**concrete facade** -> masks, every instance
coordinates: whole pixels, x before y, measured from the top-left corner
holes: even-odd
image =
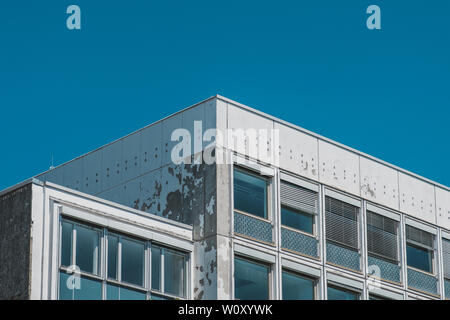
[[[57,299],[56,261],[58,241],[55,226],[66,204],[71,209],[64,212],[71,215],[73,208],[88,212],[83,217],[97,223],[96,215],[104,216],[101,225],[109,225],[108,210],[119,210],[118,215],[137,216],[148,231],[158,225],[159,242],[163,243],[175,233],[177,240],[175,246],[180,245],[190,254],[190,286],[189,299],[230,299],[234,297],[233,255],[247,256],[271,264],[271,298],[281,299],[281,271],[285,268],[299,271],[317,278],[317,298],[326,298],[326,288],[328,280],[360,289],[362,298],[368,298],[368,264],[363,262],[361,272],[355,273],[326,263],[324,203],[320,204],[317,238],[319,242],[319,258],[313,259],[286,251],[281,244],[281,231],[279,189],[281,180],[291,179],[300,185],[308,185],[317,191],[322,200],[327,193],[359,203],[362,213],[360,241],[364,250],[364,220],[367,206],[374,206],[398,216],[403,228],[408,219],[435,230],[440,248],[441,238],[450,233],[450,189],[446,187],[281,120],[220,96],[215,96],[98,149],[35,177],[28,185],[28,197],[37,200],[32,209],[20,208],[30,202],[21,195],[14,204],[7,198],[10,193],[18,193],[21,189],[3,191],[0,230],[8,231],[8,236],[2,241],[7,248],[14,237],[10,230],[21,233],[38,228],[43,242],[33,242],[33,234],[21,240],[21,248],[30,243],[32,261],[27,260],[26,249],[21,261],[31,268],[31,281],[24,276],[21,281],[32,283],[27,294],[23,293],[25,285],[0,292],[0,297],[16,298]],[[241,166],[270,178],[270,204],[268,221],[274,241],[268,244],[236,233],[233,211],[233,170],[234,166]],[[442,259],[439,255],[436,273],[440,285],[439,294],[434,296],[408,289],[405,264],[402,260],[402,281],[400,285],[385,283],[378,290],[398,298],[445,298]],[[173,164],[172,152],[180,140],[173,141],[172,135],[175,129],[187,129],[191,138],[191,163]],[[253,143],[250,130],[275,130],[279,136],[256,140],[256,145],[264,146],[265,155],[248,153]],[[232,135],[224,134],[222,139],[211,142],[202,135],[210,128],[224,133],[244,130],[244,143],[231,144]],[[207,153],[213,153],[220,162],[211,164],[195,162]],[[46,261],[46,255],[35,256],[33,252],[47,250],[54,253],[53,261]],[[11,273],[10,269],[1,267],[0,277]],[[137,231],[137,235],[149,237],[144,231]],[[52,215],[53,225],[48,223],[47,215]],[[361,261],[368,261],[362,249]],[[17,222],[18,215],[27,217]],[[201,121],[201,127],[196,126],[195,121]],[[25,270],[14,270],[23,275]]]

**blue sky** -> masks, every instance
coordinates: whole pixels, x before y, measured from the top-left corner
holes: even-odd
[[[0,190],[48,169],[52,154],[56,166],[216,93],[258,109],[446,185],[450,186],[450,21],[450,0],[370,1],[359,0],[331,1],[196,0],[190,1],[94,1],[74,0],[22,1],[0,2],[0,96],[2,151],[0,159]],[[66,8],[71,4],[79,4],[82,14],[82,30],[70,32],[66,27]],[[365,9],[373,3],[381,7],[381,30],[367,30]]]

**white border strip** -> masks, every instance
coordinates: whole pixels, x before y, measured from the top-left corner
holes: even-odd
[[[291,261],[284,258],[282,258],[282,267],[287,269],[291,271],[298,272],[303,274],[312,276],[317,278],[320,277],[320,269],[318,269]]]
[[[281,172],[280,179],[282,181],[283,181],[296,185],[303,187],[310,190],[318,193],[319,191],[319,187],[318,185],[304,180],[293,176],[292,175]]]
[[[420,222],[418,222],[407,217],[406,216],[405,223],[405,224],[422,230],[432,234],[435,235],[437,235],[437,229],[433,227],[426,225]]]
[[[354,280],[344,277],[331,273],[328,272],[327,275],[327,280],[331,282],[333,282],[339,285],[339,284],[357,289],[362,291],[364,286],[362,282]]]
[[[255,161],[244,158],[244,157],[233,154],[233,164],[239,167],[246,168],[259,174],[263,176],[274,177],[275,173],[275,169],[260,164]]]
[[[390,299],[397,300],[402,300],[404,299],[404,295],[401,293],[399,293],[388,290],[382,288],[378,288],[374,287],[369,290],[369,294],[373,294],[376,295]]]
[[[367,207],[366,211],[370,211],[377,214],[387,217],[394,220],[398,222],[400,221],[400,214],[395,213],[391,211],[384,209],[381,208],[370,203],[367,203]]]
[[[239,244],[235,244],[234,247],[235,254],[241,255],[245,256],[271,264],[275,264],[276,260],[276,259],[275,255],[270,254],[244,246],[243,246]]]
[[[347,203],[357,207],[361,208],[361,201],[351,197],[326,188],[325,191],[325,195],[333,198]]]

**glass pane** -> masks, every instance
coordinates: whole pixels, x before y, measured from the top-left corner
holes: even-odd
[[[244,173],[238,170],[234,170],[234,208],[267,219],[267,183],[265,179],[259,178],[249,174]]]
[[[281,209],[281,215],[282,225],[297,229],[311,234],[313,233],[313,222],[314,218],[312,214],[303,213],[297,210],[282,206]]]
[[[99,251],[100,235],[100,231],[76,225],[76,263],[82,272],[83,271],[95,274],[99,274],[99,260],[100,256]]]
[[[120,289],[120,300],[146,300],[146,294],[138,291],[122,287]]]
[[[178,296],[184,297],[184,271],[185,261],[184,256],[176,253],[169,250],[164,250],[164,292]]]
[[[151,296],[150,300],[173,300],[169,298],[164,296],[159,295],[151,294]]]
[[[126,240],[128,239],[122,239],[121,244],[122,242],[122,281],[137,285],[142,286],[144,281],[144,244],[136,241]]]
[[[160,291],[161,275],[161,249],[157,247],[152,247],[151,252],[152,256],[151,257],[152,266],[151,264],[151,285],[153,290],[157,290]]]
[[[429,250],[410,245],[408,243],[407,248],[407,265],[424,271],[432,273],[432,252]]]
[[[111,284],[107,283],[107,300],[146,300],[146,294],[135,290],[126,288]]]
[[[265,300],[269,299],[269,267],[259,264],[253,263],[249,261],[237,258],[235,258],[235,299],[252,300]]]
[[[358,300],[358,293],[332,287],[329,286],[327,290],[328,300]]]
[[[79,289],[74,288],[74,300],[101,300],[102,298],[102,285],[99,281],[81,277],[81,285]]]
[[[301,276],[286,272],[283,272],[282,277],[282,296],[283,300],[314,300],[314,280],[306,278]]]
[[[109,300],[119,300],[120,298],[120,292],[119,294],[120,289],[119,286],[111,284],[108,283],[106,286],[106,299]]]
[[[67,284],[70,275],[64,272],[60,272],[59,294],[59,300],[73,300],[73,289],[69,288],[69,287]]]
[[[65,222],[63,220],[62,224],[61,245],[61,265],[64,266],[71,266],[72,264],[72,248],[73,230],[73,226],[71,223]]]
[[[118,246],[118,236],[108,235],[108,277],[112,279],[117,279],[117,272]]]

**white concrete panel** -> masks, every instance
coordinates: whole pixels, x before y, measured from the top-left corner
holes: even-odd
[[[171,153],[174,146],[180,142],[176,141],[171,141],[171,137],[174,130],[182,128],[182,113],[179,113],[167,119],[162,122],[163,129],[162,134],[162,166],[173,163],[171,157]]]
[[[210,122],[208,124],[205,119],[205,107],[206,103],[203,103],[182,113],[182,128],[186,129],[189,131],[191,139],[191,154],[197,154],[196,162],[197,161],[201,162],[202,160],[201,154],[199,154],[203,149],[203,134]]]
[[[438,187],[435,187],[436,197],[437,222],[438,225],[447,229],[450,230],[450,191],[448,191]]]
[[[83,156],[84,178],[86,181],[87,186],[85,186],[84,191],[89,194],[96,194],[102,190],[102,154],[101,150],[94,152],[89,154],[84,157]]]
[[[158,215],[161,215],[161,207],[160,200],[162,188],[161,179],[161,170],[156,170],[142,176],[140,179],[141,183],[141,191],[139,195],[136,195],[136,199],[133,199],[133,204],[138,207],[139,210]]]
[[[168,217],[180,221],[182,213],[183,197],[182,187],[183,173],[182,166],[178,165],[170,165],[162,168],[161,179],[161,191],[160,195],[161,215],[166,218]]]
[[[66,164],[62,169],[63,173],[63,186],[68,187],[75,190],[80,190],[80,191],[84,190],[84,186],[86,182],[83,178],[83,162],[79,160],[75,160]]]
[[[109,145],[102,149],[102,181],[103,191],[117,185],[122,182],[123,171],[122,162],[122,140],[121,140]]]
[[[162,123],[158,123],[142,130],[140,134],[140,148],[141,170],[141,174],[143,174],[161,167],[162,155],[161,151],[162,149]]]
[[[124,138],[122,142],[122,157],[123,179],[124,181],[128,181],[135,178],[140,175],[140,166],[141,160],[140,155],[140,151],[141,133],[137,132]]]
[[[222,100],[218,99],[217,101],[216,99],[216,128],[222,131],[223,132],[225,132],[227,128],[227,122],[228,104]]]
[[[351,152],[324,141],[319,140],[319,178],[322,183],[326,184],[355,195],[360,195],[359,166],[359,156]]]
[[[234,130],[234,133],[243,139],[237,139],[234,135],[232,140],[228,134],[227,137],[227,144],[228,148],[239,153],[259,160],[271,164],[278,165],[275,156],[274,158],[275,149],[279,149],[275,139],[273,136],[273,121],[230,104],[228,104],[228,129]]]
[[[395,170],[364,157],[360,157],[361,183],[360,189],[362,197],[369,200],[383,205],[387,207],[399,210],[398,179],[398,172]]]
[[[135,209],[139,209],[139,205],[137,200],[139,195],[141,194],[141,180],[140,178],[136,178],[136,179],[129,181],[123,185],[124,201],[123,205],[125,205]]]
[[[126,199],[126,197],[124,191],[124,185],[118,185],[114,187],[105,191],[103,191],[97,195],[96,196],[103,199],[114,202],[118,204],[125,205]]]
[[[400,210],[402,212],[431,223],[436,223],[435,201],[434,186],[403,173],[399,172],[399,182],[400,204]]]
[[[275,123],[274,127],[279,130],[280,143],[279,150],[279,158],[280,168],[317,181],[318,179],[318,139],[311,136],[281,124]]]

